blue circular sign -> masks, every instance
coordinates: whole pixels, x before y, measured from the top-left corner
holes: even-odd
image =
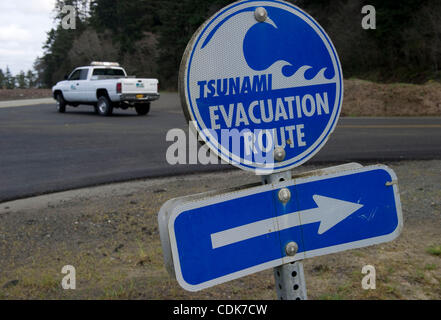
[[[201,137],[214,152],[225,161],[246,170],[252,170],[259,174],[269,174],[284,171],[301,165],[315,155],[324,145],[337,124],[343,100],[343,77],[338,55],[329,37],[314,19],[294,5],[281,1],[241,1],[224,8],[205,23],[194,35],[185,52],[181,67],[179,88],[184,111],[189,121],[193,122]]]

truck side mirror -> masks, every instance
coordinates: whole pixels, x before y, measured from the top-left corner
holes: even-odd
[[[64,76],[64,80],[68,80],[68,74],[65,74]]]

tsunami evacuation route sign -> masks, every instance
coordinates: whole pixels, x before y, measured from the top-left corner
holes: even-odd
[[[240,168],[262,174],[270,174],[291,169],[304,163],[316,154],[324,145],[337,124],[343,100],[343,76],[338,56],[330,39],[314,19],[294,5],[280,1],[243,1],[232,4],[223,9],[201,26],[188,45],[181,64],[179,86],[182,104],[187,120],[193,122],[202,139],[223,160]],[[284,158],[275,160],[274,154],[277,147],[284,148]]]

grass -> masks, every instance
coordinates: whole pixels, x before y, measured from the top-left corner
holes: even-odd
[[[128,284],[124,285],[118,285],[114,287],[108,287],[104,288],[103,297],[102,295],[101,299],[106,300],[125,300],[130,299],[135,289],[134,281],[130,281]]]
[[[387,285],[385,288],[385,292],[389,295],[391,295],[399,299],[401,298],[401,296],[398,291],[397,288],[391,285]]]
[[[439,246],[432,246],[427,248],[426,251],[428,253],[435,256],[441,256],[441,245],[437,245]]]
[[[423,271],[419,269],[418,268],[415,272],[415,276],[414,277],[415,281],[421,282],[425,280],[425,275]]]
[[[435,264],[426,264],[424,268],[426,270],[430,271],[435,270],[437,269],[437,265]]]
[[[347,298],[339,293],[333,293],[331,294],[327,294],[321,295],[317,298],[320,300],[347,300]]]

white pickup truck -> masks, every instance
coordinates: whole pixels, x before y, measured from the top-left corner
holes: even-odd
[[[108,116],[112,114],[114,108],[128,109],[130,107],[134,107],[139,116],[149,114],[151,101],[159,99],[158,86],[159,83],[157,79],[140,79],[128,77],[126,71],[120,67],[118,63],[102,62],[92,62],[90,66],[76,68],[70,75],[65,77],[65,80],[58,83],[52,88],[53,96],[57,101],[57,110],[61,113],[65,112],[67,106],[71,106],[76,107],[81,104],[91,105],[95,107],[95,112],[101,115]]]

